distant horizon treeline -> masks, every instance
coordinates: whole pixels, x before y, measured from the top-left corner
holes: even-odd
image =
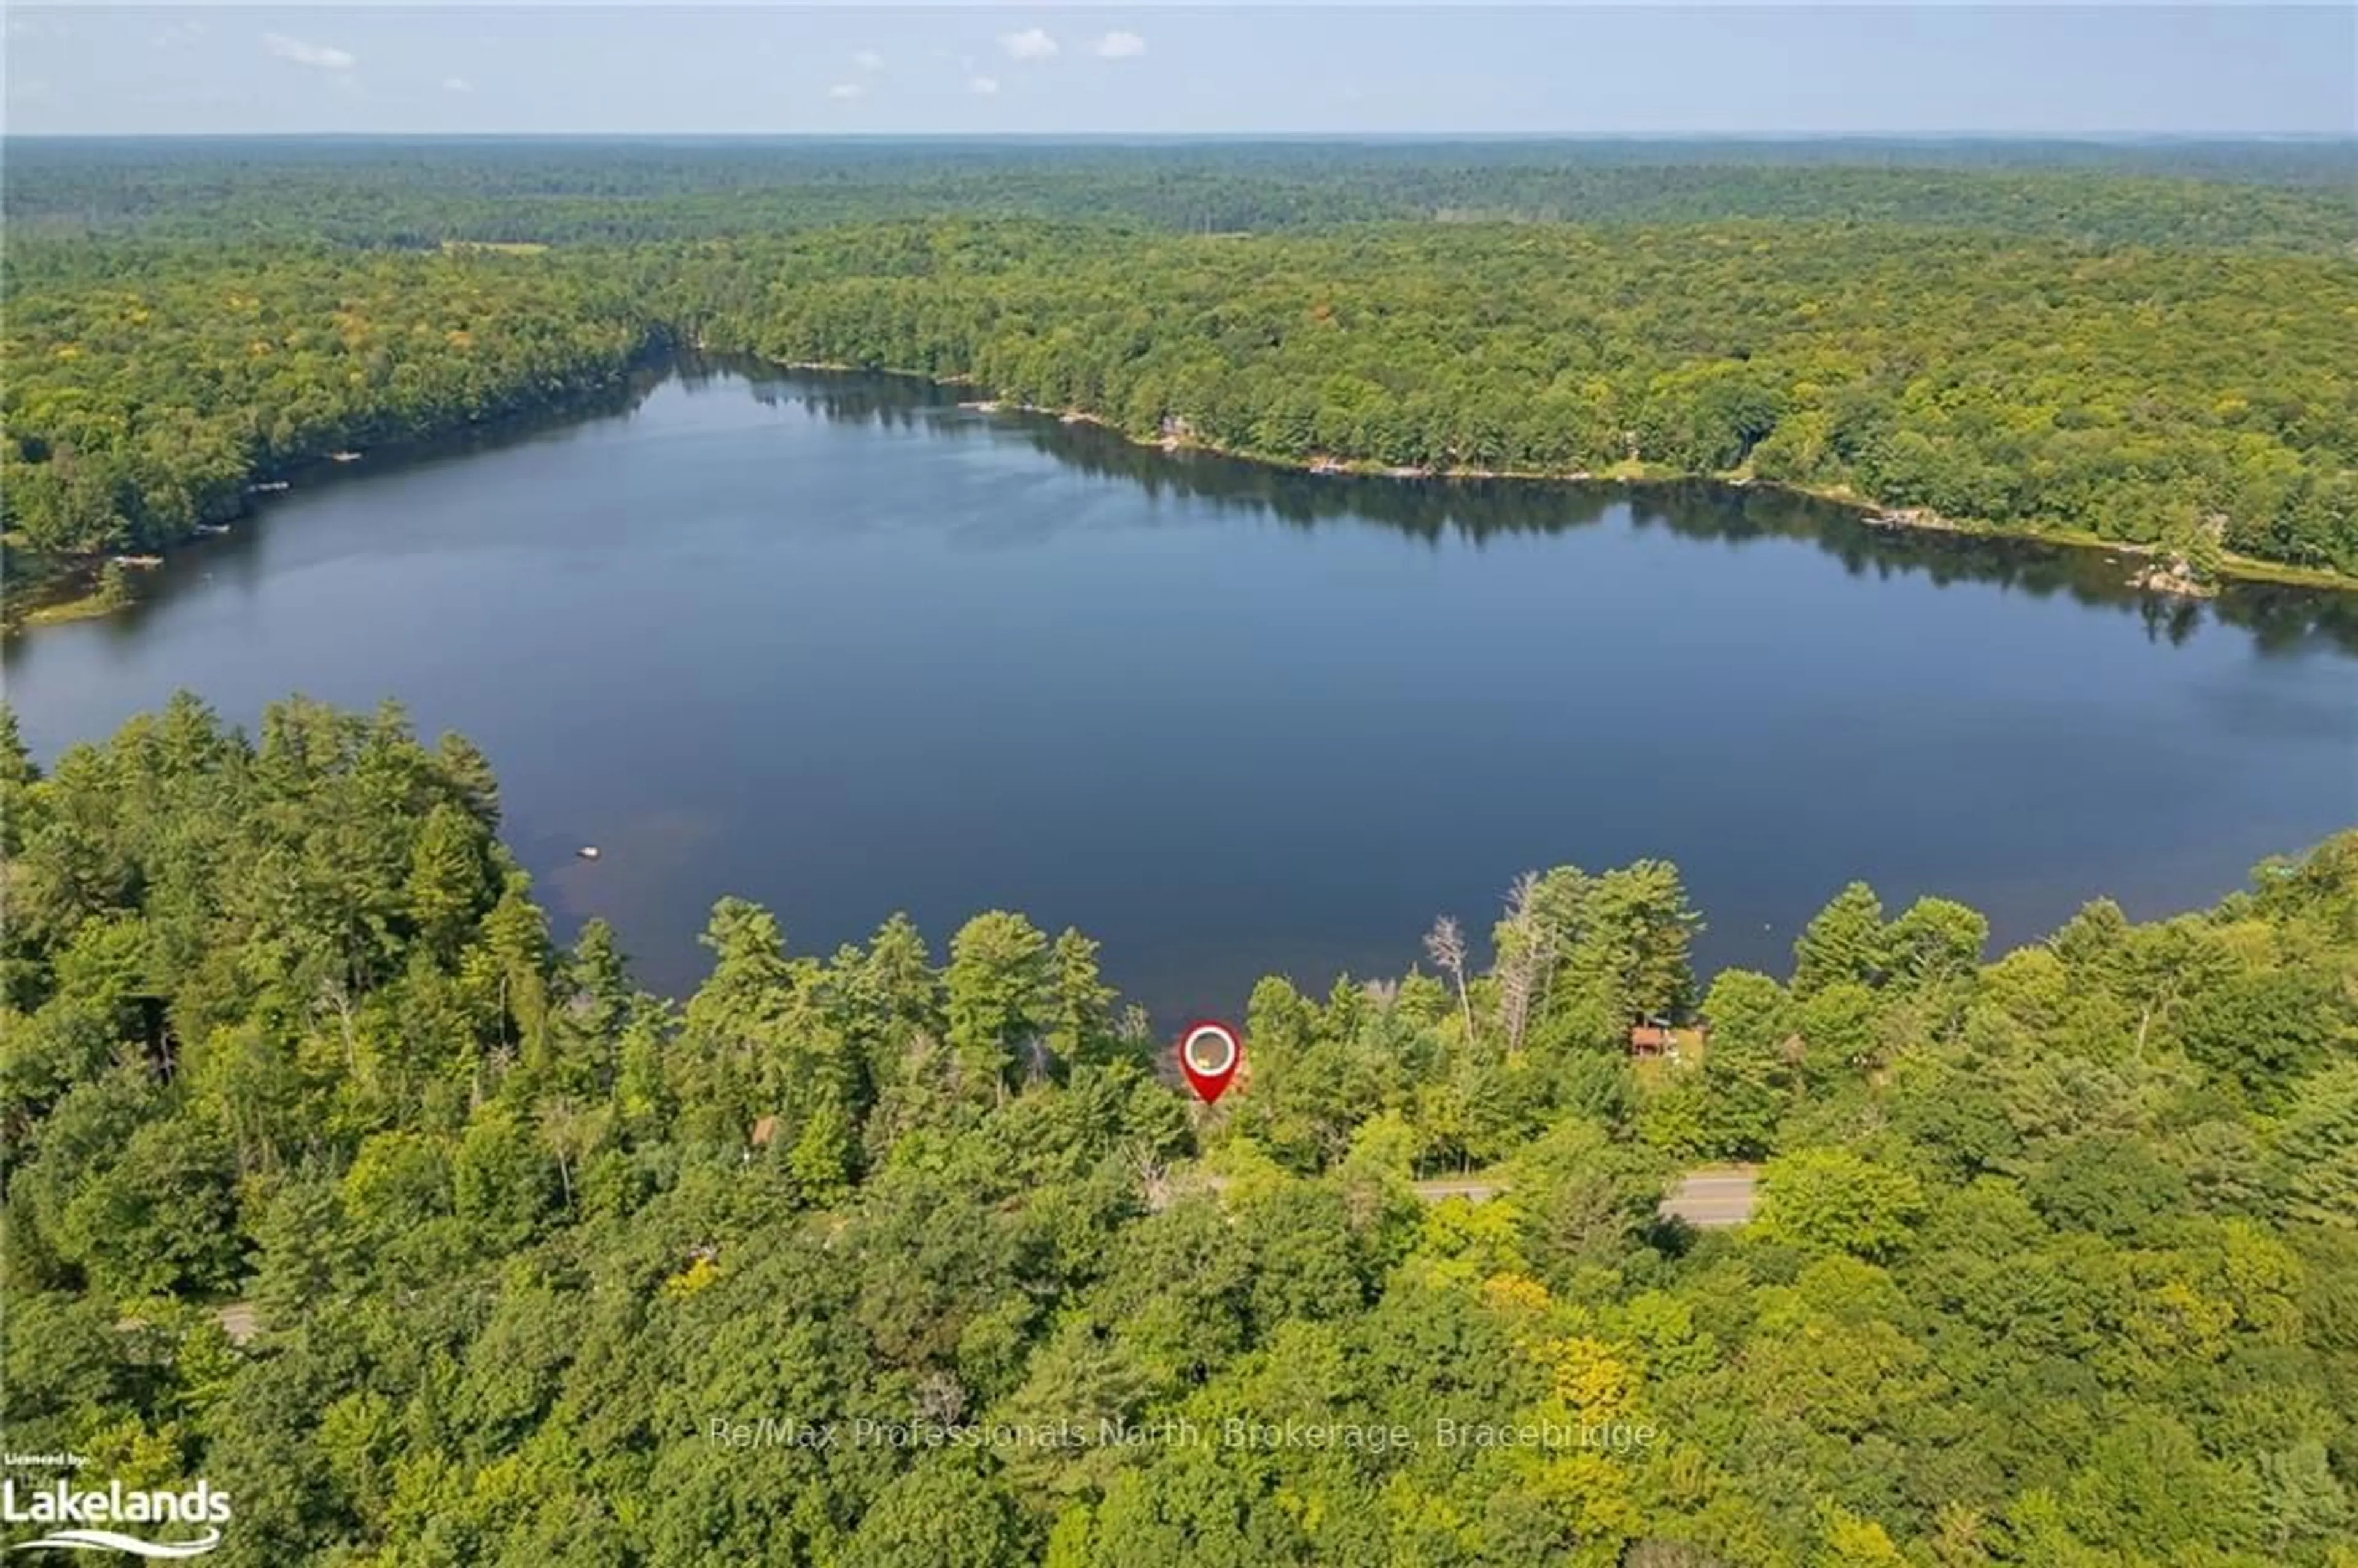
[[[1950,232],[1771,222],[1662,228],[1421,224],[1255,236],[1186,236],[1029,221],[936,221],[613,250],[416,254],[305,245],[11,245],[0,499],[17,586],[72,559],[164,545],[238,513],[253,480],[346,448],[438,435],[515,412],[577,406],[671,342],[968,379],[980,395],[1088,412],[1138,439],[1173,434],[1278,462],[1355,461],[1409,470],[1719,475],[1776,481],[1958,519],[2169,549],[2208,575],[2230,551],[2258,561],[2358,574],[2358,264],[2314,256],[2081,247]]]
[[[1844,137],[1812,138],[701,138],[368,137],[9,138],[2,212],[17,236],[327,240],[343,245],[433,247],[450,241],[611,244],[787,231],[853,222],[979,215],[1109,222],[1179,232],[1258,232],[1353,223],[1473,220],[1647,225],[1760,219],[1965,230],[2098,246],[2135,244],[2350,254],[2358,238],[2358,142],[2348,139]]]
[[[12,1453],[79,1452],[94,1482],[181,1489],[200,1475],[236,1501],[218,1562],[375,1568],[493,1563],[673,1568],[720,1560],[981,1568],[1321,1563],[1427,1568],[2347,1568],[2358,1511],[2358,830],[2261,868],[2212,911],[2136,925],[2099,899],[2045,940],[1989,960],[1981,915],[1937,896],[1894,913],[1854,882],[1803,929],[1787,975],[1688,968],[1698,916],[1669,863],[1538,871],[1508,889],[1481,967],[1455,922],[1435,923],[1422,970],[1311,996],[1269,977],[1244,1015],[1250,1080],[1206,1111],[1159,1071],[1163,1051],[1098,977],[1094,942],[996,910],[966,923],[939,957],[904,918],[829,955],[799,952],[768,911],[723,897],[705,930],[711,972],[680,1002],[642,991],[602,923],[560,946],[499,835],[498,782],[463,739],[420,742],[401,714],[276,704],[249,737],[187,696],[37,770],[1,708],[0,1176],[0,1409]],[[728,1448],[713,1422],[1356,1423],[1418,1433],[1400,1447]],[[1762,1162],[1761,1207],[1740,1231],[1694,1234],[1657,1211],[1680,1170],[1724,1158]],[[1650,1426],[1660,1441],[1627,1451],[1444,1448],[1436,1422]],[[1630,1018],[1696,1002],[1714,1024],[1698,1058],[1633,1062]],[[1497,1195],[1426,1202],[1412,1179],[1474,1169]]]

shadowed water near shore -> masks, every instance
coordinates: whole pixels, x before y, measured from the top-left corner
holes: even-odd
[[[1797,925],[1850,876],[1868,877],[1891,903],[1938,891],[1987,908],[2005,940],[2033,937],[2103,892],[2145,914],[2213,901],[2262,853],[2296,849],[2358,816],[2358,597],[2240,584],[2206,605],[2136,593],[2105,552],[1873,528],[1843,508],[1768,490],[1327,477],[1136,446],[1098,427],[959,408],[956,392],[895,377],[795,373],[703,362],[649,374],[606,407],[308,475],[229,537],[176,554],[124,616],[33,631],[9,643],[9,696],[44,759],[188,685],[242,723],[289,689],[359,705],[397,697],[424,729],[472,734],[503,774],[510,836],[562,915],[609,914],[664,989],[690,984],[704,908],[724,891],[773,903],[799,949],[827,949],[905,906],[940,946],[967,914],[1002,905],[1103,937],[1110,978],[1160,1011],[1233,1008],[1264,970],[1322,987],[1337,971],[1399,970],[1436,912],[1484,927],[1507,881],[1523,866],[1677,859],[1712,924],[1704,959],[1779,966]]]
[[[2208,605],[2131,587],[2128,579],[2141,560],[2120,550],[2044,544],[2036,540],[1873,525],[1858,510],[1776,488],[1709,482],[1577,483],[1505,478],[1417,478],[1304,471],[1214,454],[1143,446],[1099,424],[1028,412],[995,412],[991,417],[1022,428],[1036,448],[1088,474],[1130,480],[1152,495],[1168,493],[1265,514],[1301,526],[1378,524],[1433,541],[1454,536],[1477,545],[1500,535],[1556,534],[1624,516],[1639,527],[1662,527],[1687,537],[1735,543],[1769,537],[1813,541],[1855,575],[1921,572],[1936,582],[1983,582],[2039,594],[2065,593],[2082,604],[2134,609],[2157,634],[2181,640],[2208,620],[2250,630],[2262,647],[2324,636],[2358,654],[2358,595],[2256,582],[2229,582]],[[751,362],[688,362],[683,376],[742,375],[761,398],[799,398],[829,420],[898,424],[967,415],[957,392],[907,377],[849,373],[789,375]]]

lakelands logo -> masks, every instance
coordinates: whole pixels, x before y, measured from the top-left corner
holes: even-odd
[[[114,1551],[152,1559],[182,1559],[201,1556],[222,1543],[221,1527],[231,1519],[231,1498],[200,1479],[189,1490],[126,1490],[119,1480],[103,1489],[79,1487],[63,1479],[37,1487],[0,1479],[0,1521],[12,1528],[28,1523],[44,1527],[41,1538],[12,1544],[11,1552],[45,1548],[75,1551]],[[147,1539],[156,1525],[211,1525],[200,1537],[177,1540]],[[141,1534],[106,1527],[112,1525],[143,1526]]]

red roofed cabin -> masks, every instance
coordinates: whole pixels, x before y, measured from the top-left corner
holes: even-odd
[[[1668,1015],[1653,1014],[1642,1018],[1631,1027],[1628,1039],[1628,1054],[1634,1057],[1661,1057],[1675,1061],[1690,1056],[1699,1059],[1709,1040],[1708,1022],[1699,1019],[1687,1025],[1676,1025]]]

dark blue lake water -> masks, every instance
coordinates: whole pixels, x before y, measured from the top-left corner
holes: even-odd
[[[966,916],[1001,906],[1101,937],[1109,978],[1159,1013],[1234,1011],[1263,971],[1322,989],[1337,972],[1399,972],[1439,912],[1486,932],[1508,881],[1524,867],[1675,859],[1711,923],[1704,959],[1783,968],[1795,930],[1845,879],[1868,878],[1892,907],[1931,891],[1985,908],[2006,941],[2033,939],[2103,892],[2143,916],[2213,902],[2266,853],[2299,850],[2358,816],[2358,600],[2257,589],[2200,607],[2126,594],[2105,557],[1878,533],[1829,508],[1763,493],[1325,479],[1136,449],[1093,427],[958,409],[943,393],[885,380],[702,370],[664,380],[633,406],[461,451],[365,460],[297,484],[231,537],[176,555],[128,616],[35,630],[8,644],[7,694],[43,760],[189,686],[240,723],[291,690],[362,707],[396,697],[426,734],[455,728],[483,745],[503,775],[509,836],[560,918],[608,914],[658,989],[692,986],[705,911],[724,892],[771,904],[797,950],[827,951],[905,908],[940,948]]]

